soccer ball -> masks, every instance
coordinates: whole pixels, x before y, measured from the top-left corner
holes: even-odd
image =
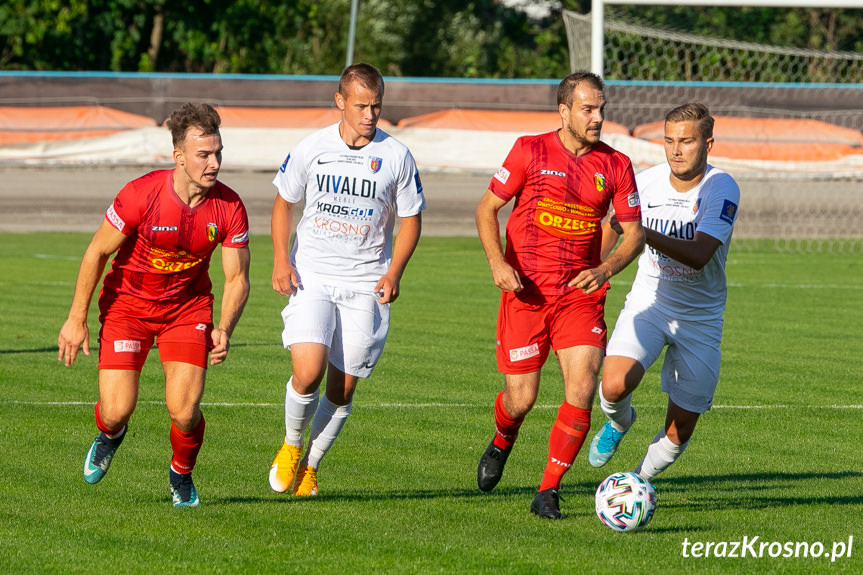
[[[603,524],[614,531],[624,532],[642,528],[648,524],[654,515],[657,502],[657,497],[653,486],[646,480],[634,472],[618,472],[609,476],[599,484],[595,496],[595,510],[598,517]]]

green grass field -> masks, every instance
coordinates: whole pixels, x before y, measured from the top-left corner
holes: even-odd
[[[603,527],[593,513],[593,489],[610,472],[634,467],[663,421],[665,401],[654,366],[634,398],[640,418],[607,468],[591,469],[583,451],[562,484],[564,521],[541,521],[528,512],[547,455],[547,434],[563,394],[558,368],[548,363],[537,408],[529,415],[500,486],[488,495],[476,489],[476,462],[493,433],[492,402],[503,381],[494,363],[494,328],[498,297],[477,240],[469,238],[423,238],[408,270],[393,315],[387,350],[373,377],[359,386],[350,420],[319,471],[321,496],[309,501],[273,493],[266,482],[269,465],[282,439],[284,384],[290,372],[289,355],[279,344],[281,298],[270,289],[271,251],[268,237],[253,237],[252,294],[227,362],[210,370],[205,398],[207,437],[194,475],[203,505],[197,509],[172,509],[168,493],[169,426],[156,352],[143,372],[139,406],[109,474],[95,487],[82,481],[82,460],[96,432],[91,411],[97,392],[95,305],[90,317],[94,354],[65,369],[56,359],[56,335],[68,311],[76,271],[89,234],[0,235],[0,390],[0,573],[652,573],[860,573],[863,569],[863,459],[860,447],[863,398],[859,366],[863,317],[863,264],[857,255],[775,251],[766,246],[738,244],[731,249],[722,374],[714,409],[703,417],[687,453],[655,482],[660,504],[652,523],[642,531],[620,535]],[[608,303],[608,323],[612,326],[635,270],[631,268],[614,280]],[[819,557],[784,557],[787,543],[807,543]],[[759,537],[751,552],[733,546]],[[594,429],[603,421],[598,408],[594,409]],[[708,558],[697,543],[713,545]]]

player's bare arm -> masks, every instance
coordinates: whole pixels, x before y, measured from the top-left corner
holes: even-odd
[[[647,244],[663,254],[677,261],[695,269],[701,269],[708,263],[721,244],[720,240],[702,232],[696,232],[694,238],[690,240],[671,237],[649,228],[645,230]]]
[[[401,218],[399,231],[394,242],[392,260],[386,274],[380,278],[374,289],[374,293],[379,294],[378,302],[383,303],[393,303],[399,295],[400,280],[420,238],[422,226],[421,214],[409,217]]]
[[[619,222],[623,238],[615,250],[597,267],[581,271],[574,279],[569,282],[569,286],[583,289],[586,294],[592,293],[598,289],[610,278],[618,273],[628,265],[643,251],[645,242],[645,234],[640,220],[629,222]]]
[[[300,287],[299,279],[296,272],[290,262],[290,243],[293,221],[294,204],[285,201],[281,196],[277,195],[274,203],[271,220],[271,231],[274,254],[274,267],[272,277],[272,288],[281,295],[286,296],[291,295],[294,289]]]
[[[225,282],[218,326],[212,333],[213,348],[210,353],[210,364],[215,365],[225,360],[229,350],[229,340],[246,304],[250,289],[249,276],[250,252],[248,247],[236,248],[223,247],[222,252],[223,269],[225,276]]]
[[[110,256],[118,250],[128,237],[111,225],[108,221],[104,220],[92,239],[82,259],[78,274],[72,303],[68,317],[61,329],[58,338],[58,360],[69,366],[73,364],[82,345],[85,355],[90,355],[89,344],[89,330],[87,324],[87,318],[92,297]]]
[[[602,239],[600,255],[602,262],[606,259],[616,246],[623,231],[618,222],[616,216],[612,213],[602,222]]]
[[[493,280],[496,286],[503,290],[520,292],[523,288],[519,274],[506,262],[500,238],[500,227],[498,216],[499,210],[505,206],[507,202],[496,196],[491,190],[487,190],[478,205],[475,216],[478,234],[491,269]]]

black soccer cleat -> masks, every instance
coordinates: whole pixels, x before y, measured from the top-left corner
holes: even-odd
[[[559,501],[563,499],[560,497],[558,489],[554,488],[548,488],[537,493],[530,506],[531,513],[545,519],[562,519],[563,515],[559,508]]]
[[[83,468],[83,474],[86,482],[92,484],[98,483],[104,476],[107,472],[117,449],[121,444],[126,434],[127,428],[125,425],[122,432],[109,438],[103,431],[96,437],[86,457]]]
[[[513,446],[512,443],[507,449],[502,449],[495,445],[493,440],[483,454],[480,459],[477,471],[477,480],[479,489],[486,492],[491,491],[499,482],[502,476],[505,464]]]
[[[201,504],[190,473],[184,474],[180,474],[171,469],[169,471],[169,488],[172,498],[173,507],[197,507]]]

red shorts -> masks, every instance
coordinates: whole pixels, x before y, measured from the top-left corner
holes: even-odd
[[[207,355],[212,346],[211,334],[213,329],[212,314],[213,295],[195,297],[183,302],[167,304],[150,302],[122,294],[105,295],[104,291],[99,300],[101,329],[100,334],[99,369],[119,369],[140,371],[155,340],[158,346],[161,361],[177,361],[207,368]]]
[[[587,345],[605,349],[607,329],[604,319],[604,308],[608,284],[590,294],[586,294],[579,288],[565,295],[540,298],[523,298],[511,291],[502,291],[497,326],[497,361],[499,371],[508,374],[522,374],[540,370],[547,359],[550,349],[558,350],[581,345]]]

